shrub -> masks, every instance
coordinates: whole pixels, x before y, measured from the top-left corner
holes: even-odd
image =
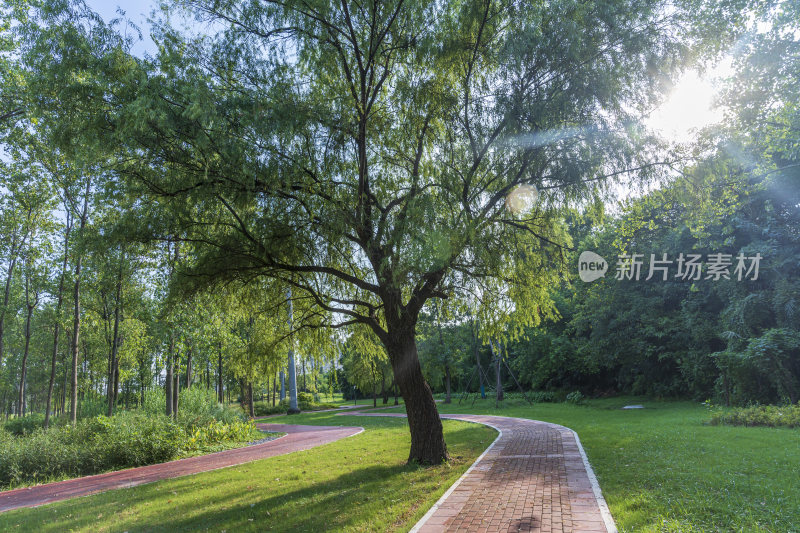
[[[197,428],[189,435],[184,447],[187,452],[203,451],[218,444],[226,442],[241,442],[249,440],[256,437],[257,430],[254,422],[249,420],[245,421],[238,420],[232,423],[228,424],[217,421],[212,422],[206,425]]]
[[[534,392],[528,393],[528,396],[532,402],[537,403],[555,402],[555,393],[548,391],[536,391]]]
[[[223,406],[217,402],[213,392],[198,387],[181,393],[178,418],[175,422],[164,414],[165,395],[159,391],[148,392],[142,409],[119,412],[111,418],[101,415],[79,420],[75,427],[68,424],[54,426],[47,430],[40,429],[42,421],[35,416],[12,420],[8,425],[10,429],[0,428],[0,487],[93,474],[109,470],[153,464],[174,459],[188,453],[221,448],[224,444],[256,440],[258,435],[255,425],[234,408]]]
[[[730,410],[713,412],[710,421],[712,425],[758,426],[777,427],[785,427],[796,428],[800,427],[800,405],[776,406],[771,405],[769,406],[757,406],[742,408],[738,408]]]
[[[216,420],[228,423],[245,420],[245,416],[237,407],[225,406],[218,402],[215,391],[201,387],[193,387],[181,391],[179,395],[179,406],[177,420],[179,425],[190,430]],[[153,416],[164,415],[165,411],[166,397],[162,389],[146,391],[142,410]]]
[[[288,410],[288,400],[283,400],[274,406],[269,401],[260,401],[254,402],[254,411],[256,416],[265,416],[275,414],[285,414]]]
[[[310,404],[314,403],[314,396],[312,393],[304,392],[299,392],[297,395],[298,403],[306,403]]]
[[[246,416],[237,407],[225,406],[218,402],[214,391],[200,387],[194,387],[180,392],[178,413],[177,420],[180,425],[190,430],[216,421],[231,424],[245,420]]]
[[[44,419],[44,415],[39,413],[34,413],[24,417],[16,417],[9,420],[4,424],[4,428],[8,433],[19,436],[27,435],[43,427]]]
[[[566,402],[572,404],[576,405],[584,403],[584,395],[579,391],[574,391],[566,395]]]
[[[10,439],[0,447],[0,485],[6,486],[26,482],[44,481],[56,477],[66,477],[93,474],[107,470],[163,462],[177,457],[183,447],[186,437],[182,429],[163,415],[155,416],[134,412],[122,412],[112,418],[101,416],[82,420],[74,427],[67,425],[46,430],[38,430],[26,436]]]
[[[78,403],[78,407],[77,418],[92,418],[101,415],[105,415],[108,410],[108,404],[106,399],[95,397],[86,397]]]

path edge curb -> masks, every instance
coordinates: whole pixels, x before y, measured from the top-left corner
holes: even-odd
[[[474,462],[470,466],[444,493],[412,528],[408,533],[418,533],[418,532],[451,494],[475,467],[494,446],[503,435],[503,431],[499,428],[491,424],[484,422],[477,422],[469,420],[465,420],[454,417],[447,417],[447,418],[466,422],[484,425],[492,428],[499,432],[494,440]]]
[[[590,464],[577,432],[567,427],[573,434],[590,482],[597,503],[608,533],[619,533],[615,522],[602,493],[599,483]]]

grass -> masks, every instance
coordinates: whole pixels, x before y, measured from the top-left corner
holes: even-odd
[[[406,422],[401,419],[337,416],[332,413],[306,413],[274,422],[364,426],[366,433],[311,450],[218,471],[31,509],[0,514],[0,531],[113,531],[205,530],[214,531],[406,531],[494,438],[493,430],[454,421],[444,421],[450,452],[457,458],[449,465],[428,469],[404,466],[409,443]],[[491,398],[460,406],[438,404],[442,413],[482,413],[538,419],[565,425],[578,432],[621,532],[800,532],[800,432],[796,429],[708,425],[710,413],[703,405],[687,402],[659,402],[637,397],[587,401],[585,405],[537,404],[532,407],[517,399],[508,400],[496,410]],[[625,404],[644,404],[645,410],[620,410]]]
[[[658,402],[640,398],[620,398],[588,401],[586,405],[536,404],[532,407],[517,399],[506,402],[496,410],[492,399],[463,402],[459,407],[456,396],[452,405],[439,404],[440,413],[481,413],[537,419],[564,425],[578,432],[620,531],[641,533],[670,532],[800,532],[800,433],[797,429],[750,427],[713,426],[706,423],[712,415],[703,405],[689,402]],[[644,404],[643,410],[620,410],[626,404]]]
[[[324,530],[363,532],[408,530],[496,437],[494,430],[479,425],[445,420],[444,427],[452,459],[449,464],[430,468],[405,465],[410,442],[405,419],[341,416],[330,413],[306,413],[274,421],[304,424],[363,426],[366,431],[358,435],[313,449],[201,474],[70,500],[32,509],[21,509],[0,514],[0,531],[93,531],[267,531],[316,532]]]

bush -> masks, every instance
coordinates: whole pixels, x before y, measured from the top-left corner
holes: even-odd
[[[232,424],[246,420],[246,416],[238,408],[221,404],[217,401],[216,394],[213,390],[196,387],[180,391],[179,400],[179,406],[177,420],[180,425],[190,430],[203,426],[215,421]]]
[[[44,415],[39,413],[34,413],[24,417],[16,417],[9,420],[3,426],[6,431],[12,435],[21,436],[27,435],[43,427],[44,419]]]
[[[566,395],[565,402],[576,405],[584,403],[584,395],[579,391],[574,391]]]
[[[312,393],[304,392],[299,392],[297,395],[298,403],[302,403],[313,404],[314,402],[314,396]]]
[[[108,410],[108,404],[106,399],[97,397],[86,397],[78,403],[78,407],[77,418],[92,418],[101,415],[107,414]]]
[[[219,444],[227,442],[243,442],[252,439],[256,434],[257,430],[254,422],[249,420],[245,421],[239,420],[229,424],[217,421],[212,422],[204,426],[199,427],[193,430],[186,441],[185,448],[187,452],[205,451]]]
[[[528,394],[528,396],[533,403],[539,403],[554,402],[556,398],[554,393],[549,391],[535,391]]]
[[[245,420],[245,415],[235,407],[222,405],[217,400],[215,391],[201,387],[194,387],[180,391],[177,421],[179,425],[189,430],[205,425],[215,420],[227,423],[232,423]],[[166,396],[162,388],[146,391],[142,410],[152,416],[165,415]]]
[[[184,431],[165,416],[152,416],[138,412],[122,412],[112,418],[101,416],[82,420],[74,427],[68,425],[47,430],[38,430],[31,434],[4,442],[0,452],[0,485],[4,486],[27,482],[45,481],[54,478],[95,474],[106,470],[146,465],[166,461],[177,457],[182,450],[186,439]]]
[[[260,401],[254,402],[254,408],[255,416],[264,416],[276,414],[285,414],[288,410],[288,400],[282,400],[274,406],[268,401]]]
[[[40,429],[43,419],[41,415],[12,420],[0,429],[0,487],[99,473],[105,471],[151,464],[172,460],[183,455],[223,448],[225,444],[256,440],[259,435],[254,424],[235,408],[226,407],[218,403],[213,392],[198,387],[180,392],[178,419],[174,421],[164,414],[165,396],[163,391],[148,391],[142,409],[130,411],[120,411],[111,418],[101,415],[79,420],[75,427],[68,424],[54,426],[47,430]]]
[[[710,422],[713,425],[758,426],[775,427],[785,427],[796,428],[800,427],[800,405],[778,406],[758,406],[742,408],[738,408],[730,410],[713,412]]]

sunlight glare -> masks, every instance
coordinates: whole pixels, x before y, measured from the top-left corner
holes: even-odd
[[[646,119],[646,124],[666,138],[678,142],[686,142],[695,138],[698,130],[716,123],[720,122],[723,117],[723,109],[715,105],[714,100],[719,90],[720,80],[731,73],[731,61],[727,59],[703,75],[695,71],[688,72],[681,78],[665,101]]]

